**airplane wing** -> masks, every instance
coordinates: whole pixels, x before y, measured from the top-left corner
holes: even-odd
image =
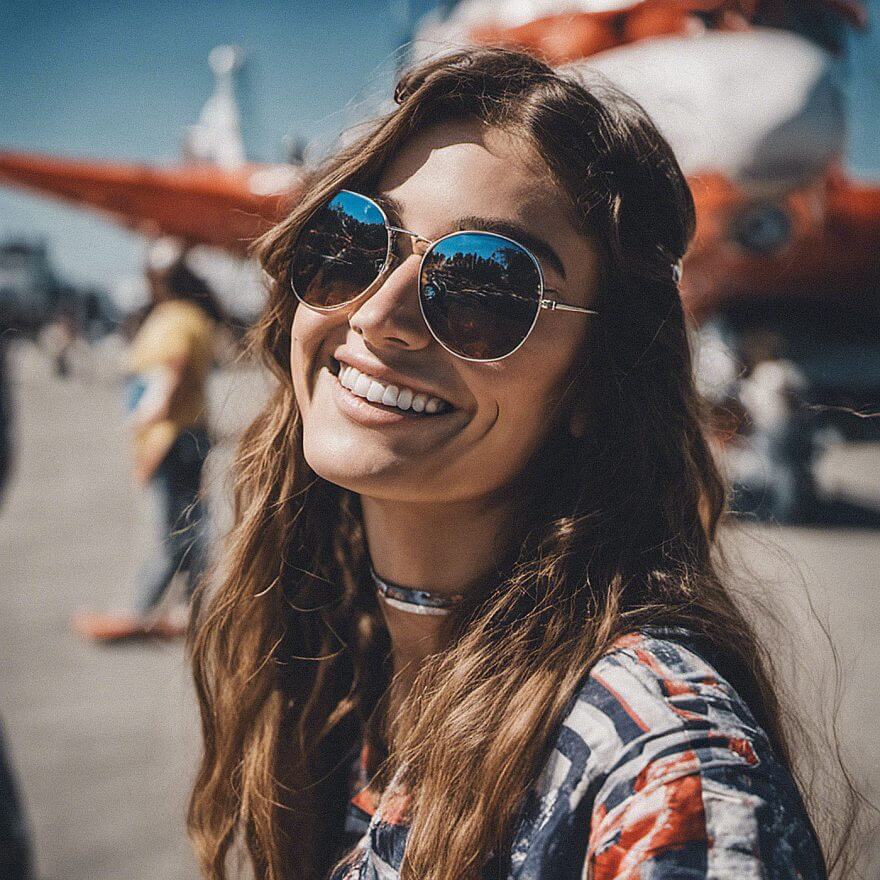
[[[212,245],[241,256],[246,255],[250,243],[282,215],[286,200],[295,197],[299,173],[293,166],[243,166],[232,171],[205,164],[164,167],[141,164],[69,159],[32,153],[0,152],[0,182],[29,189],[98,211],[124,226],[151,236],[170,235],[189,243]]]

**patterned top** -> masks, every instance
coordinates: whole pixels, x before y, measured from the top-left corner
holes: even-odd
[[[713,652],[685,630],[651,629],[623,637],[596,663],[570,705],[541,776],[524,803],[511,851],[486,866],[484,877],[527,880],[827,880],[815,834],[794,781],[738,691],[705,658]],[[407,797],[392,784],[381,798],[370,791],[363,776],[349,808],[347,830],[361,837],[345,867],[336,871],[330,880],[397,880],[407,838]]]

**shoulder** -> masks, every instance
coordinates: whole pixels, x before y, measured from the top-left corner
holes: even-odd
[[[617,877],[622,865],[632,863],[647,870],[694,868],[698,861],[709,873],[693,873],[693,877],[712,876],[709,865],[726,866],[723,876],[824,877],[814,833],[792,775],[781,760],[741,694],[706,657],[714,655],[696,637],[682,630],[654,630],[625,635],[596,663],[571,702],[539,784],[539,798],[564,803],[565,826],[589,829],[584,857],[596,877]]]
[[[156,324],[152,329],[151,334],[161,340],[161,346],[170,353],[199,358],[199,362],[210,357],[213,348],[214,332],[214,323],[204,310],[192,301],[172,300],[160,304],[156,309]]]
[[[750,740],[768,741],[766,734],[755,719],[745,697],[708,659],[710,651],[695,635],[684,630],[658,628],[629,634],[618,639],[611,650],[602,656],[593,667],[578,692],[566,724],[588,737],[595,730],[598,716],[604,716],[605,738],[617,747],[625,747],[651,732],[660,729],[690,727],[715,728],[738,732]]]
[[[620,779],[631,785],[647,781],[638,774],[652,775],[684,772],[696,762],[756,767],[771,750],[766,733],[759,726],[741,694],[695,648],[687,633],[679,630],[656,630],[627,634],[595,663],[576,693],[558,731],[541,785],[545,790],[557,784],[566,786],[573,801],[608,794]],[[614,791],[612,799],[621,799],[626,791]],[[566,769],[564,783],[559,765]]]
[[[176,299],[171,299],[158,304],[153,311],[157,321],[166,322],[177,326],[199,330],[203,330],[210,327],[212,322],[206,311],[192,301]]]

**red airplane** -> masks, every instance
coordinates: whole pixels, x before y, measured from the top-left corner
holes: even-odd
[[[685,262],[683,297],[692,316],[699,321],[726,302],[740,298],[853,296],[855,291],[874,290],[880,280],[880,187],[853,181],[841,169],[837,142],[812,158],[812,166],[798,176],[749,180],[726,167],[712,168],[717,150],[704,162],[685,163],[697,205],[697,236]],[[811,77],[820,48],[803,39],[795,46],[787,34],[766,24],[786,24],[786,0],[585,0],[559,3],[566,11],[512,23],[504,18],[504,1],[463,0],[445,23],[440,38],[517,46],[575,70],[598,70],[617,79],[659,117],[672,104],[661,91],[644,99],[639,90],[653,79],[678,86],[677,104],[702,87],[698,65],[687,78],[689,63],[735,65],[735,52],[790,50]],[[0,183],[27,188],[96,210],[123,225],[151,236],[171,235],[188,244],[209,244],[244,257],[251,241],[279,217],[298,196],[296,167],[247,165],[240,150],[227,148],[236,136],[237,119],[228,78],[239,62],[230,47],[217,47],[211,59],[219,84],[191,138],[190,160],[174,167],[78,160],[20,152],[0,152]],[[865,9],[853,0],[804,0],[803,6],[826,6],[852,25],[865,26]],[[708,94],[706,100],[722,108],[734,101],[734,94]],[[721,143],[736,142],[741,130],[730,129]],[[689,130],[680,145],[685,153],[694,141]],[[529,14],[525,3],[513,3],[519,17]],[[827,118],[818,138],[829,138]],[[793,83],[793,91],[813,80]],[[580,5],[597,11],[577,11]]]

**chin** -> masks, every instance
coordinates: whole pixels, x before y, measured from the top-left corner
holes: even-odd
[[[336,436],[323,432],[317,437],[305,430],[303,440],[303,454],[306,462],[316,475],[334,484],[360,494],[369,494],[375,497],[383,496],[393,487],[400,488],[402,483],[418,486],[420,480],[414,475],[407,480],[403,472],[405,468],[402,462],[387,450],[375,449],[365,449],[363,439]]]

